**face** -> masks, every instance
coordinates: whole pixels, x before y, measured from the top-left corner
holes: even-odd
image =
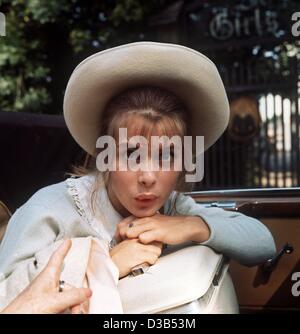
[[[164,204],[168,198],[171,192],[175,189],[180,173],[179,171],[170,170],[166,171],[160,170],[153,170],[153,161],[151,157],[151,150],[150,137],[147,136],[148,142],[148,157],[145,162],[146,169],[135,171],[130,170],[124,171],[113,171],[109,172],[108,195],[113,206],[123,217],[133,215],[140,218],[154,215]],[[128,140],[133,136],[140,135],[140,129],[139,124],[145,126],[146,120],[139,117],[135,117],[134,122],[134,127],[127,127],[127,132]],[[154,128],[151,134],[158,136],[165,135],[160,130]],[[160,160],[165,159],[172,159],[172,154],[168,156],[159,156]],[[118,146],[118,150],[122,150],[122,144],[117,139]],[[128,151],[128,155],[134,151],[134,149]]]

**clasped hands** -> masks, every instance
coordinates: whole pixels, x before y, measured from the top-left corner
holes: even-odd
[[[185,242],[192,241],[201,243],[207,240],[210,234],[209,228],[202,218],[195,216],[168,216],[158,213],[150,217],[140,218],[132,216],[127,217],[118,224],[114,237],[118,243],[110,252],[111,257],[113,261],[119,269],[119,277],[121,278],[129,274],[132,268],[142,263],[147,263],[151,265],[155,264],[161,254],[162,250],[164,244],[173,245],[180,244]]]

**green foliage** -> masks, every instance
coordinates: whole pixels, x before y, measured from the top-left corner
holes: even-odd
[[[110,0],[95,0],[89,1],[75,0],[0,0],[0,11],[6,14],[6,37],[0,37],[0,111],[23,111],[53,113],[60,112],[63,93],[63,88],[58,92],[56,87],[64,87],[70,71],[69,64],[75,65],[84,57],[94,52],[122,43],[140,40],[147,37],[145,21],[149,14],[165,5],[169,1],[159,0],[146,1],[138,0],[122,0],[118,1]],[[63,58],[66,53],[69,58],[66,62],[67,66],[59,65],[58,59]]]
[[[61,113],[63,95],[66,84],[72,69],[84,58],[91,54],[109,47],[141,40],[155,40],[152,29],[147,20],[169,5],[174,4],[174,0],[92,0],[88,1],[80,0],[0,0],[0,11],[6,14],[6,37],[0,37],[0,111],[25,111],[45,113]],[[292,54],[299,53],[299,44],[296,48],[292,45],[282,46],[288,51],[274,50],[273,55],[278,63],[278,72],[282,71]],[[260,74],[265,77],[268,70],[268,62],[272,63],[272,59],[267,59],[264,55],[264,46],[260,45],[263,63]],[[282,0],[277,6],[290,8],[292,12],[298,5],[298,0]],[[218,52],[212,57],[216,61],[224,62],[224,52]],[[246,52],[252,57],[252,49],[238,50],[242,58]],[[228,61],[232,62],[232,53],[228,52]],[[215,7],[215,2],[211,2],[211,6]]]

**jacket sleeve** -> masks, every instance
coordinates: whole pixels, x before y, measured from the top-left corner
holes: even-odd
[[[35,256],[38,252],[52,244],[57,240],[62,239],[64,233],[60,223],[53,215],[49,209],[39,205],[31,204],[25,204],[13,214],[10,220],[3,240],[0,246],[0,308],[8,301],[12,300],[15,296],[23,290],[36,275],[39,269],[43,267],[46,263],[37,263]]]
[[[210,239],[200,244],[208,246],[217,251],[235,260],[241,264],[248,266],[253,266],[261,263],[273,256],[276,251],[274,240],[270,232],[265,225],[258,220],[240,213],[227,211],[220,208],[207,208],[197,202],[191,197],[180,193],[175,201],[175,205],[173,209],[173,214],[197,216],[201,217],[206,223],[210,230]]]

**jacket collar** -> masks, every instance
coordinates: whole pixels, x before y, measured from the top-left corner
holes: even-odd
[[[111,241],[116,229],[116,227],[120,221],[124,219],[113,207],[109,199],[105,185],[100,185],[99,189],[96,190],[94,200],[94,212],[92,209],[92,193],[96,181],[101,181],[101,177],[98,173],[100,179],[97,179],[97,175],[95,172],[79,177],[73,177],[66,179],[67,189],[69,194],[74,200],[77,211],[82,217],[100,236],[109,241]]]

